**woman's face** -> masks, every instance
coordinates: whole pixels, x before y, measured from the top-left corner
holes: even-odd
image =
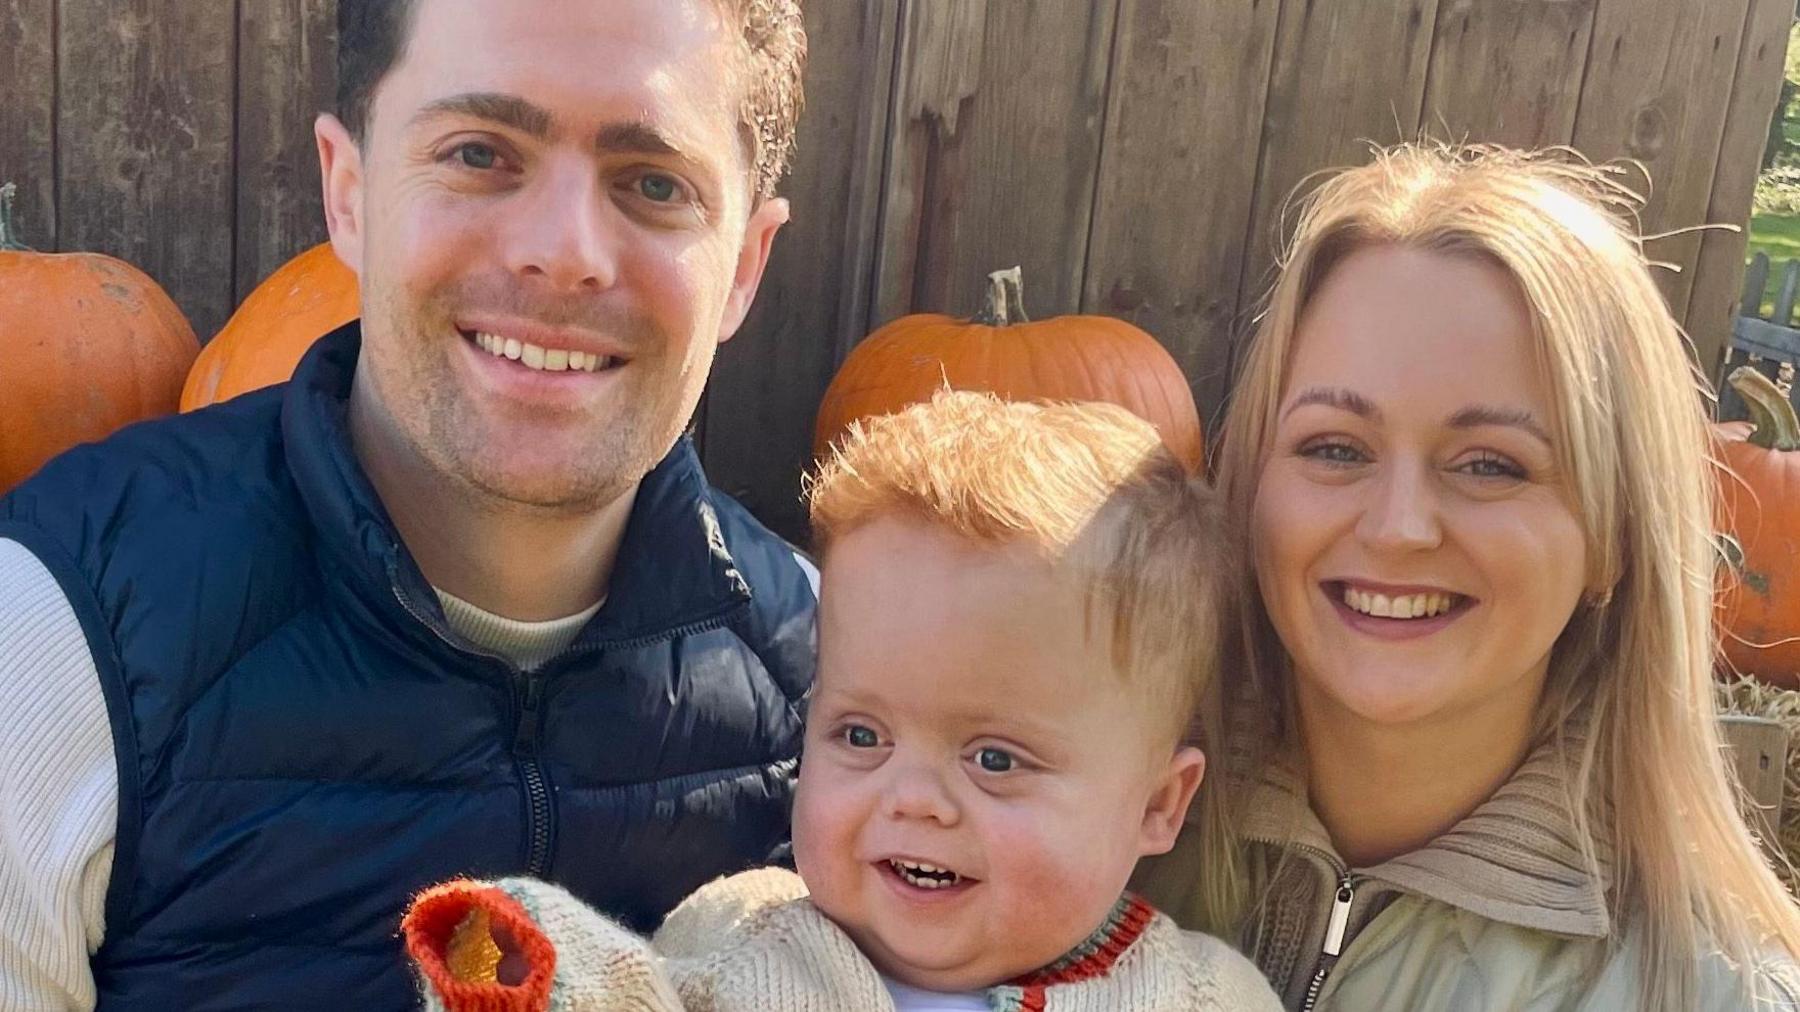
[[[1551,650],[1581,598],[1586,570],[1583,532],[1551,437],[1551,394],[1534,360],[1529,309],[1507,273],[1481,259],[1385,246],[1356,251],[1329,275],[1300,322],[1274,440],[1259,480],[1253,519],[1255,562],[1264,605],[1292,660],[1302,712],[1386,725],[1439,724],[1468,727],[1470,719],[1536,704]]]

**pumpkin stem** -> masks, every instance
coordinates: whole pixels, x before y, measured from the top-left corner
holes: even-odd
[[[24,252],[30,250],[18,240],[14,233],[13,208],[17,187],[14,183],[8,182],[0,186],[0,251]]]
[[[1754,430],[1748,441],[1762,448],[1785,452],[1800,450],[1800,421],[1793,407],[1769,378],[1750,366],[1740,366],[1729,375],[1728,382],[1744,400],[1752,417]]]
[[[1022,289],[1022,267],[1016,266],[1010,269],[989,273],[989,288],[986,304],[973,322],[988,326],[1008,326],[1030,322],[1024,308]]]

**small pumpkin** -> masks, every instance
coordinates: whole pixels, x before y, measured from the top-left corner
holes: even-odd
[[[1107,317],[1076,315],[1031,322],[1024,312],[1020,268],[991,273],[986,306],[974,319],[960,320],[941,314],[910,315],[883,326],[854,349],[827,388],[815,425],[815,455],[822,455],[853,421],[895,412],[944,388],[991,392],[1005,399],[1107,402],[1125,408],[1154,425],[1167,446],[1190,471],[1198,474],[1205,461],[1204,434],[1189,384],[1175,360],[1152,336],[1127,322]]]
[[[306,351],[320,338],[360,316],[359,280],[338,258],[328,242],[301,253],[280,268],[249,294],[227,323],[200,354],[181,395],[181,411],[190,411],[287,380]]]
[[[1768,377],[1747,366],[1736,369],[1727,380],[1748,405],[1754,424],[1747,429],[1739,423],[1714,427],[1722,461],[1729,471],[1720,478],[1722,519],[1730,535],[1725,551],[1729,569],[1720,591],[1721,644],[1726,662],[1735,670],[1787,688],[1800,688],[1800,451],[1800,423],[1793,408]]]
[[[9,491],[54,456],[78,444],[99,440],[132,422],[176,411],[183,381],[200,348],[192,327],[163,289],[145,273],[120,260],[94,253],[43,254],[30,250],[14,235],[12,216],[16,185],[0,185],[0,338],[5,357],[0,376],[0,494]]]

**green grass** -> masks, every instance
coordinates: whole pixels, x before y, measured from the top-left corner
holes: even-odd
[[[1800,215],[1792,216],[1760,214],[1752,216],[1747,255],[1752,257],[1758,252],[1766,253],[1772,263],[1761,312],[1765,317],[1771,312],[1786,260],[1800,260]]]

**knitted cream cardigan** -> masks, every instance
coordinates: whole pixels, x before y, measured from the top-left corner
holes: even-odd
[[[798,876],[782,869],[764,869],[717,880],[689,896],[648,943],[551,885],[528,879],[448,883],[419,896],[403,924],[408,952],[419,970],[430,1012],[894,1012],[894,1004],[874,968],[845,933],[813,907]],[[1051,968],[987,992],[994,1012],[1280,1012],[1280,1003],[1253,965],[1216,938],[1186,931],[1133,897],[1125,898],[1096,937]],[[468,945],[450,943],[460,927],[478,918],[512,936],[528,970],[519,986],[464,982],[451,967],[468,957]]]

